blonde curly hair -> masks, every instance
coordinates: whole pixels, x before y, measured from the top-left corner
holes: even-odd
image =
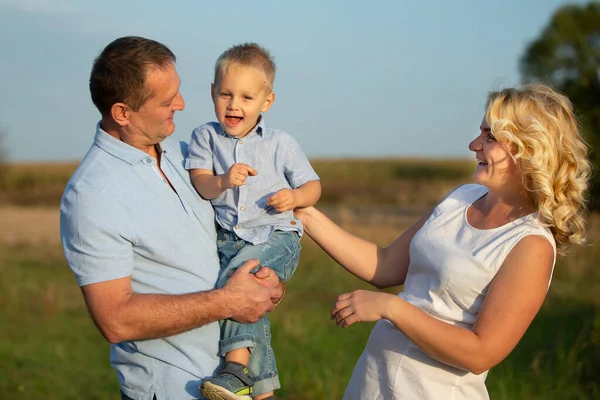
[[[584,216],[586,209],[588,183],[591,171],[591,166],[587,156],[588,147],[582,137],[577,119],[574,113],[572,104],[568,98],[543,84],[530,84],[519,89],[511,88],[489,93],[486,108],[486,119],[494,135],[509,148],[522,176],[523,182],[538,213],[538,220],[550,229],[555,239],[558,253],[562,255],[566,254],[570,243],[585,244],[585,223]]]

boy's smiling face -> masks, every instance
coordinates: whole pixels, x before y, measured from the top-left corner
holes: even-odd
[[[211,84],[211,93],[217,119],[227,134],[240,138],[246,136],[256,125],[261,112],[267,112],[274,100],[274,95],[266,81],[264,73],[257,68],[232,64],[227,70],[221,71],[220,81]]]

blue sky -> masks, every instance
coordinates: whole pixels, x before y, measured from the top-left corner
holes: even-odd
[[[87,86],[92,61],[106,44],[118,37],[128,35],[146,36],[168,45],[176,55],[186,109],[175,116],[177,139],[187,141],[194,126],[215,119],[209,93],[214,62],[222,51],[234,44],[252,40],[272,51],[278,68],[275,84],[276,101],[265,117],[268,125],[285,130],[296,138],[309,157],[468,157],[467,143],[477,134],[487,91],[521,83],[517,63],[527,43],[536,38],[555,10],[567,2],[556,0],[477,0],[301,1],[162,1],[0,0],[0,124],[7,133],[2,143],[10,161],[61,161],[80,160],[90,146],[99,114],[91,102]]]

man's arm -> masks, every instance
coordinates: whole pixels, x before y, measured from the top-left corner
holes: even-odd
[[[282,293],[282,288],[277,279],[270,279],[271,275],[276,276],[273,272],[262,280],[249,272],[258,265],[258,261],[252,260],[245,263],[229,280],[223,288],[209,291],[180,295],[142,294],[133,293],[129,277],[82,286],[82,291],[88,308],[95,323],[103,335],[109,342],[114,343],[130,340],[150,339],[178,334],[220,319],[231,318],[241,322],[256,322],[264,313],[273,310],[273,299],[278,299]],[[266,276],[264,270],[261,276]]]

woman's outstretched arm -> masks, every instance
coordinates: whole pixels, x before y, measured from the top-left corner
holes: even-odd
[[[344,268],[359,278],[379,288],[383,288],[403,284],[406,277],[409,264],[409,249],[410,243],[415,234],[424,224],[430,213],[424,216],[394,241],[390,246],[383,248],[349,233],[337,225],[322,213],[313,207],[295,210],[295,214],[303,223],[305,232],[325,251]]]

